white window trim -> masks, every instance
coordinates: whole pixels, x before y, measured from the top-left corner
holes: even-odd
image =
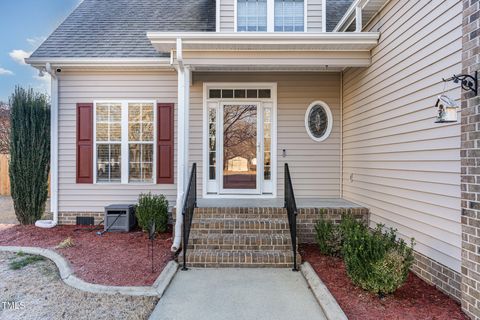
[[[278,163],[277,153],[277,83],[268,82],[250,83],[252,82],[242,83],[244,82],[236,83],[227,82],[225,83],[213,82],[203,83],[203,114],[202,137],[203,144],[202,147],[202,167],[204,173],[202,179],[202,197],[206,199],[210,199],[214,198],[219,199],[223,198],[228,199],[232,198],[237,199],[250,199],[258,198],[262,199],[269,198],[277,198],[278,181],[277,174],[277,161]],[[209,168],[208,128],[208,102],[214,100],[220,103],[224,102],[241,101],[243,100],[234,98],[228,99],[209,99],[208,96],[209,89],[218,89],[233,89],[237,88],[248,89],[257,89],[262,88],[271,90],[271,99],[256,99],[256,101],[267,101],[272,103],[271,126],[271,174],[272,192],[268,194],[211,194],[207,193],[207,185],[209,178],[208,172]],[[219,168],[217,164],[216,178],[218,179],[219,175]],[[217,154],[219,151],[220,146],[217,142]],[[217,119],[217,131],[219,128],[219,123]],[[242,99],[248,102],[249,99]]]
[[[307,109],[307,110],[305,114],[305,128],[308,134],[312,140],[319,142],[321,142],[325,140],[330,136],[333,126],[333,115],[330,108],[328,104],[323,101],[319,100],[312,102]],[[309,125],[309,117],[311,109],[316,105],[320,105],[323,107],[327,114],[328,121],[327,128],[324,135],[322,137],[318,138],[314,136],[313,135],[310,130]]]
[[[93,144],[94,144],[93,157],[93,171],[94,184],[105,185],[103,184],[112,185],[122,185],[126,184],[137,185],[155,185],[157,182],[157,164],[157,107],[156,109],[157,101],[153,100],[131,99],[133,100],[94,100],[93,105],[93,135],[94,139]],[[129,182],[129,155],[128,124],[128,103],[151,103],[153,106],[154,117],[153,122],[153,154],[152,177],[152,182]],[[97,182],[97,153],[96,124],[96,115],[97,105],[102,103],[121,104],[121,112],[122,116],[121,123],[121,132],[122,136],[120,141],[121,147],[121,182]]]
[[[275,32],[274,29],[275,23],[274,18],[275,4],[275,0],[267,0],[267,32]],[[304,0],[304,31],[302,32],[307,32],[308,26],[308,0]],[[238,10],[237,8],[238,0],[234,0],[234,32],[239,32],[237,23],[238,19]],[[217,16],[219,20],[221,15],[220,15],[221,6],[218,7]],[[218,30],[220,30],[220,25],[218,24]],[[249,31],[254,33],[257,31]],[[250,32],[248,31],[240,31],[243,32]],[[219,1],[216,2],[219,3]],[[280,33],[282,32],[277,32]],[[289,32],[284,32],[287,33]]]

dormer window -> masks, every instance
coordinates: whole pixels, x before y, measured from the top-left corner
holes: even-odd
[[[241,32],[301,32],[305,31],[305,5],[304,0],[236,0],[236,31]]]
[[[237,31],[244,31],[263,32],[267,32],[267,0],[238,0],[237,5]]]
[[[279,32],[304,32],[304,0],[275,0],[275,14],[274,18],[275,22],[275,26],[274,31]]]

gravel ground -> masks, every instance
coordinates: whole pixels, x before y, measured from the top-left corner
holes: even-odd
[[[13,207],[13,203],[11,197],[1,196],[0,197],[0,224],[18,224],[18,222],[15,215]]]
[[[20,259],[17,255],[10,253],[0,253],[0,320],[59,319],[147,319],[158,301],[156,297],[131,297],[116,295],[102,295],[83,292],[65,285],[59,277],[57,269],[53,262],[46,260],[40,261],[18,270],[10,270],[9,263],[14,259]],[[17,301],[20,310],[5,310],[3,301]]]

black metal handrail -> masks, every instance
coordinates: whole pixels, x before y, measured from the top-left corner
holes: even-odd
[[[190,232],[192,220],[195,208],[197,207],[197,193],[196,182],[197,170],[196,163],[193,163],[187,189],[185,196],[184,204],[182,212],[183,220],[183,244],[182,248],[183,258],[183,265],[182,270],[188,270],[186,265],[187,261],[186,255],[187,251]]]
[[[293,271],[298,271],[297,264],[297,227],[296,229],[297,221],[297,209],[295,197],[288,164],[285,162],[284,179],[284,185],[285,183],[284,192],[284,207],[287,211],[289,225],[292,244],[293,256]]]

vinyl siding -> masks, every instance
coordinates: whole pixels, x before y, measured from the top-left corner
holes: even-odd
[[[343,196],[347,199],[371,208],[371,224],[381,223],[397,229],[402,236],[415,238],[417,251],[459,272],[461,261],[460,186],[460,124],[434,124],[436,95],[441,94],[444,87],[442,79],[461,72],[462,25],[462,3],[456,0],[432,1],[427,0],[411,1],[391,0],[366,29],[381,32],[380,44],[372,51],[372,65],[367,68],[348,69],[343,75]],[[447,95],[459,100],[461,92],[457,85],[448,84]]]
[[[307,32],[322,32],[324,31],[322,27],[322,18],[323,20],[322,13],[322,4],[323,0],[306,0],[307,2]]]
[[[235,18],[236,20],[235,11],[235,0],[220,0],[220,32],[235,32]],[[306,0],[307,4],[307,32],[322,32],[322,0]]]
[[[283,185],[284,163],[288,163],[291,171],[296,197],[301,198],[339,198],[340,192],[340,73],[206,73],[195,73],[194,78],[194,83],[191,88],[190,137],[190,163],[196,162],[198,166],[198,194],[202,195],[203,163],[203,142],[202,137],[203,123],[203,82],[277,82],[277,114],[277,197],[283,197]],[[315,142],[308,136],[304,123],[305,112],[310,104],[316,100],[323,100],[329,105],[333,113],[334,121],[332,132],[329,138],[322,142]],[[287,157],[282,157],[282,149],[286,149]]]
[[[235,1],[238,1],[236,0],[217,0],[220,1],[220,31],[223,32],[234,32],[235,30]]]
[[[129,99],[156,100],[160,102],[177,103],[177,76],[175,72],[158,72],[132,73],[114,73],[110,72],[84,73],[72,73],[62,72],[59,83],[59,212],[73,211],[78,212],[90,211],[101,212],[105,206],[114,203],[134,203],[141,192],[164,193],[173,205],[176,197],[176,185],[142,184],[76,184],[75,178],[76,172],[76,104],[80,102],[89,103],[97,99]],[[175,129],[175,141],[177,135]]]

